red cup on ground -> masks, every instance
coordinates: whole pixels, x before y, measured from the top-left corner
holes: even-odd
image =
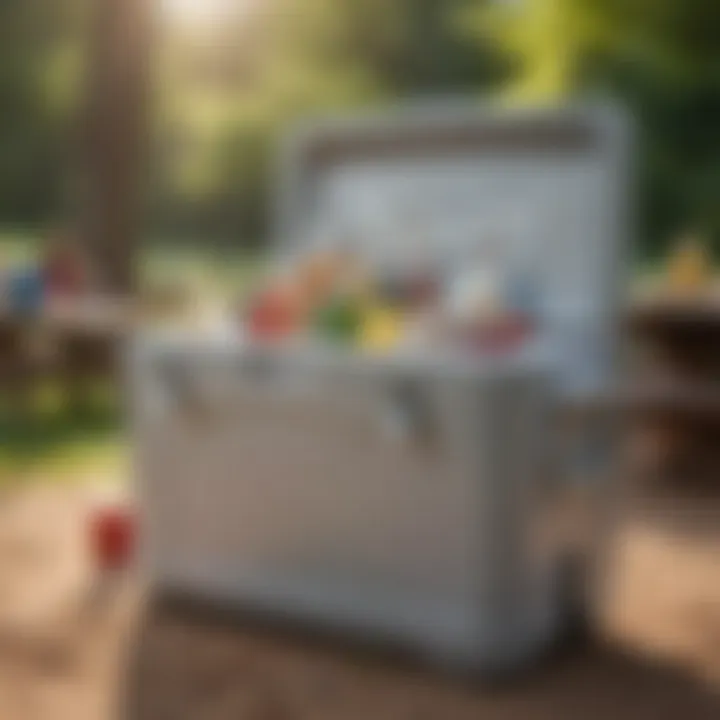
[[[134,554],[136,537],[136,520],[135,515],[130,507],[119,505],[106,505],[93,509],[90,522],[91,548],[96,568],[102,571],[116,571],[126,568],[130,563]]]

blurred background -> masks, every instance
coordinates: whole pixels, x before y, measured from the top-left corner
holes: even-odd
[[[95,251],[96,266],[109,288],[124,290],[138,281],[166,296],[181,296],[189,290],[233,295],[253,274],[270,235],[272,172],[278,139],[298,118],[330,112],[349,112],[407,100],[463,96],[507,104],[556,103],[575,98],[611,96],[629,108],[637,122],[639,211],[634,255],[638,274],[652,270],[681,232],[698,233],[711,251],[720,239],[720,55],[717,44],[720,6],[706,0],[429,0],[128,0],[5,0],[0,7],[0,263],[8,265],[36,258],[57,234],[79,234]],[[77,418],[50,431],[47,421],[25,451],[26,430],[12,423],[5,436],[20,435],[0,453],[37,457],[39,442],[65,447]],[[115,411],[106,407],[82,426],[80,437],[115,426]]]
[[[58,624],[62,633],[13,644],[18,622],[37,604],[39,617],[70,584],[86,531],[86,501],[66,492],[77,485],[127,487],[129,454],[124,424],[125,399],[118,366],[122,344],[140,312],[159,316],[199,299],[233,305],[257,275],[272,238],[273,174],[279,140],[296,122],[309,116],[362,111],[408,101],[469,98],[508,106],[550,104],[593,98],[613,99],[628,109],[637,127],[637,215],[632,249],[634,281],[653,276],[687,233],[698,241],[679,258],[679,285],[694,286],[709,275],[720,242],[720,3],[703,0],[0,0],[0,495],[0,716],[11,718],[111,717],[113,673],[123,664],[115,647],[128,640],[130,621],[110,621],[102,632],[90,624],[71,638],[76,617]],[[217,712],[213,717],[284,717],[282,684],[306,690],[345,707],[345,715],[330,708],[327,717],[401,717],[397,710],[427,701],[437,717],[473,717],[489,708],[517,708],[517,716],[574,717],[579,707],[598,719],[628,711],[635,717],[717,717],[717,704],[632,660],[590,656],[560,678],[507,706],[442,687],[433,701],[412,673],[392,688],[383,671],[355,659],[336,665],[314,649],[285,656],[281,641],[244,638],[230,648],[225,632],[203,633],[172,616],[147,622],[147,685],[164,688],[171,704],[181,689],[197,684],[199,700],[213,699],[218,685],[238,687],[251,707],[245,714]],[[633,606],[623,575],[619,605],[625,629],[652,625],[650,656],[664,641],[720,668],[716,581],[711,587],[717,555],[717,503],[681,515],[689,538],[712,526],[711,540],[698,553],[691,541],[673,544],[680,505],[670,501],[668,543],[662,533],[635,534],[630,575],[641,589]],[[720,360],[720,327],[715,306],[713,357],[700,363],[712,382],[712,392],[700,391],[715,431],[707,445],[717,448],[720,403],[713,394]],[[672,590],[688,590],[693,602],[676,615],[648,611],[663,576]],[[708,327],[689,317],[695,350],[707,347]],[[85,302],[42,304],[43,283],[59,298],[85,296]],[[84,715],[75,705],[86,684],[91,704]],[[228,655],[234,672],[207,670]],[[28,500],[10,492],[43,487]],[[678,628],[687,621],[694,633],[690,642]],[[197,663],[197,674],[181,666],[184,659]],[[66,551],[56,537],[75,537]],[[73,665],[84,642],[89,650]],[[663,443],[672,435],[663,424]]]
[[[640,127],[640,186],[642,205],[637,251],[639,261],[659,257],[674,234],[691,226],[717,242],[720,216],[716,199],[720,184],[720,60],[717,45],[720,9],[706,0],[668,0],[662,4],[641,0],[400,0],[390,3],[374,0],[159,0],[152,4],[153,28],[150,162],[145,201],[143,251],[167,247],[201,253],[211,246],[234,254],[263,247],[268,235],[269,173],[278,135],[294,120],[305,115],[378,106],[409,98],[466,95],[494,98],[501,102],[554,102],[574,97],[612,94],[632,109]],[[72,212],[78,193],[73,181],[74,156],[79,140],[78,119],[92,56],[93,1],[89,0],[7,0],[1,5],[0,150],[0,217],[7,242],[26,243]]]
[[[177,285],[235,294],[253,272],[270,236],[272,173],[278,139],[298,118],[329,112],[348,112],[413,99],[466,96],[503,103],[558,103],[574,97],[613,96],[632,110],[639,129],[638,181],[640,202],[635,257],[639,273],[653,267],[680,232],[697,231],[711,248],[720,240],[720,54],[717,48],[720,8],[707,0],[452,0],[165,0],[119,3],[84,0],[5,0],[0,7],[0,263],[7,265],[36,257],[54,234],[70,229],[106,246],[98,261],[108,272],[137,266],[140,283],[183,294]],[[113,426],[113,411],[106,408],[79,435]],[[64,420],[46,440],[66,446]],[[128,284],[129,269],[115,273],[121,286]],[[27,435],[14,424],[6,434]],[[38,455],[36,443],[24,455]]]
[[[711,253],[720,239],[720,54],[717,47],[720,7],[703,0],[422,0],[153,0],[5,0],[0,7],[0,267],[35,262],[58,236],[75,235],[90,248],[104,288],[122,292],[136,285],[166,300],[193,293],[234,297],[254,274],[271,236],[272,177],[278,140],[299,118],[331,112],[352,112],[408,100],[468,97],[504,104],[558,103],[577,98],[612,97],[630,109],[638,128],[637,174],[639,205],[633,254],[638,277],[653,270],[681,233],[696,233]],[[14,479],[16,464],[67,451],[71,445],[101,447],[106,437],[117,443],[118,400],[110,384],[99,382],[82,412],[47,383],[33,385],[29,426],[13,408],[6,414],[0,456]],[[102,348],[78,348],[68,371],[77,376],[90,355],[102,355]],[[9,374],[12,379],[29,372],[18,359]]]

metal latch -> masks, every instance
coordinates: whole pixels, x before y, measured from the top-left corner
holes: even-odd
[[[383,431],[391,439],[403,442],[414,442],[425,443],[432,439],[436,430],[432,407],[425,388],[419,380],[400,379],[391,381],[384,395],[383,422]]]

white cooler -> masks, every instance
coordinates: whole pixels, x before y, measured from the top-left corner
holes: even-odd
[[[557,461],[556,409],[570,397],[600,392],[612,378],[620,248],[623,244],[627,141],[624,123],[613,113],[596,109],[515,113],[459,108],[415,110],[369,119],[319,124],[294,138],[284,153],[280,215],[284,237],[306,237],[323,222],[354,229],[346,235],[375,261],[422,252],[441,262],[492,235],[512,262],[523,257],[540,280],[543,300],[540,339],[511,358],[453,358],[442,353],[375,358],[309,347],[262,349],[233,336],[153,338],[140,341],[133,354],[134,413],[139,491],[144,519],[144,556],[154,586],[401,643],[439,659],[494,672],[518,666],[549,645],[562,627],[565,609],[559,578],[571,550],[561,517],[569,469]],[[404,232],[411,215],[414,232]]]

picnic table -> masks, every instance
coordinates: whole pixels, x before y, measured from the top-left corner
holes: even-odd
[[[657,436],[662,438],[664,458],[670,467],[682,463],[684,471],[689,463],[698,467],[715,467],[720,457],[720,292],[711,289],[706,292],[684,295],[655,292],[635,299],[627,314],[627,327],[634,349],[634,365],[630,376],[631,394],[637,398],[636,408],[644,425],[653,428]]]
[[[132,330],[134,319],[132,304],[124,299],[92,296],[47,303],[33,313],[19,313],[7,308],[0,309],[0,386],[12,394],[23,396],[39,379],[53,377],[72,389],[82,381],[90,379],[116,379],[122,345]]]

